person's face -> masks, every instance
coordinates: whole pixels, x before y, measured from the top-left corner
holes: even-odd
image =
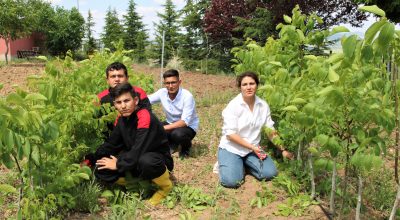
[[[131,92],[126,92],[116,98],[115,97],[114,104],[115,107],[122,116],[127,117],[131,115],[135,110],[138,103],[138,99],[136,96],[134,99],[130,93]]]
[[[181,85],[181,81],[178,77],[172,76],[174,77],[168,77],[164,79],[164,82],[163,82],[168,91],[168,93],[173,94],[177,93],[179,89],[180,83]]]
[[[108,72],[107,82],[110,87],[113,88],[117,85],[128,81],[128,77],[124,74],[124,70],[122,69],[118,70],[112,70]]]
[[[257,87],[257,85],[254,79],[250,77],[247,76],[242,79],[240,88],[241,90],[242,95],[244,98],[249,97],[254,97],[256,93]]]

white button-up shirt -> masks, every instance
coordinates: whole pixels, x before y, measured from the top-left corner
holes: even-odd
[[[177,96],[172,101],[168,95],[168,90],[165,88],[163,88],[148,96],[151,104],[155,104],[156,103],[161,102],[163,110],[166,115],[167,122],[171,124],[177,121],[182,120],[186,123],[186,125],[192,129],[197,132],[199,123],[199,120],[195,108],[195,102],[193,96],[189,91],[185,89],[179,88]]]
[[[245,103],[243,99],[242,94],[238,94],[234,99],[230,101],[227,107],[223,110],[222,114],[223,118],[222,137],[220,141],[219,147],[225,149],[230,152],[239,155],[243,157],[252,151],[251,150],[240,145],[227,139],[227,135],[238,134],[242,138],[251,144],[256,145],[260,143],[262,127],[265,126],[274,129],[274,123],[271,118],[271,114],[270,109],[267,103],[263,100],[256,96],[253,111],[250,110],[249,106]]]

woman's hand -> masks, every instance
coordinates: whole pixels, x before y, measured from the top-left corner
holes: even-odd
[[[117,162],[117,158],[111,155],[111,158],[105,157],[101,158],[101,159],[96,161],[96,165],[97,165],[99,170],[106,169],[113,170],[117,170],[117,165],[116,167]]]
[[[294,155],[290,152],[286,150],[283,150],[282,152],[282,156],[290,160],[292,160],[294,157]]]

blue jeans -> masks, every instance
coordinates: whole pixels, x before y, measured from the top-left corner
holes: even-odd
[[[244,178],[245,168],[258,180],[262,180],[264,179],[269,180],[277,176],[277,170],[270,156],[267,156],[262,162],[253,151],[244,157],[238,155],[230,152],[225,149],[219,148],[218,153],[219,173],[221,185],[230,188],[236,188],[240,186]]]

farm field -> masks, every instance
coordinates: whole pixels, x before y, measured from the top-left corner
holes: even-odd
[[[207,195],[216,196],[216,203],[202,211],[193,211],[178,203],[172,210],[164,205],[153,209],[143,208],[140,212],[141,217],[151,216],[151,219],[179,219],[184,215],[188,220],[190,215],[192,219],[228,219],[232,218],[243,219],[255,218],[276,219],[326,219],[325,215],[319,205],[313,205],[307,208],[300,217],[289,217],[277,216],[272,213],[278,211],[278,205],[284,202],[288,197],[284,190],[273,186],[271,182],[267,182],[266,186],[272,189],[277,198],[275,201],[262,208],[252,207],[249,202],[256,197],[256,192],[262,190],[262,183],[247,174],[244,184],[238,189],[228,189],[220,187],[218,183],[218,175],[212,172],[213,166],[216,161],[216,152],[220,136],[220,129],[222,125],[221,111],[232,97],[237,94],[234,77],[221,75],[208,75],[183,71],[182,73],[183,87],[193,92],[197,103],[197,109],[201,123],[200,130],[195,138],[191,157],[182,161],[177,157],[177,153],[173,154],[175,161],[175,168],[173,173],[175,178],[175,184],[185,185],[199,189]],[[26,83],[25,77],[32,74],[40,74],[44,67],[25,66],[7,66],[0,68],[0,72],[3,77],[1,83],[5,85],[1,92],[3,96],[14,90],[9,85],[12,79],[13,84],[25,87]],[[153,77],[155,89],[159,87],[159,69],[141,65],[134,65],[132,69],[136,72],[149,74]],[[15,206],[16,198],[9,198],[1,208],[0,219],[8,218],[15,214]],[[96,214],[74,213],[69,214],[69,219],[93,219],[101,216],[105,217],[110,210],[103,204],[102,210]],[[2,177],[9,176],[14,172],[2,167],[0,171]],[[156,114],[161,115],[160,109],[155,107]],[[13,77],[18,73],[18,78]],[[0,177],[0,181],[6,180]]]

